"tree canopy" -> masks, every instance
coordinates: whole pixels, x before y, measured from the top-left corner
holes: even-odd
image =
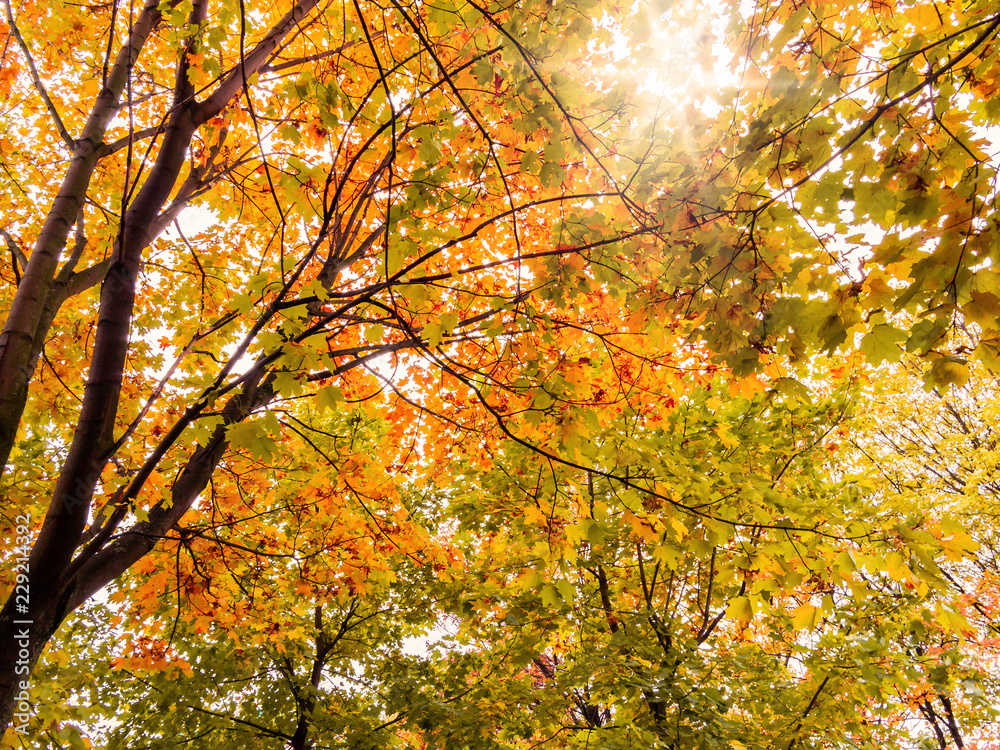
[[[154,0],[95,4],[6,0],[0,88],[0,229],[8,255],[0,270],[0,515],[4,606],[0,614],[0,710],[9,746],[607,748],[985,747],[997,740],[996,375],[1000,357],[997,190],[1000,149],[1000,14],[991,2],[604,2]]]

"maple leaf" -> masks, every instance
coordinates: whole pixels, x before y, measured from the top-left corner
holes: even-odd
[[[979,675],[962,660],[990,655],[983,625],[996,600],[976,543],[992,539],[971,506],[992,480],[965,468],[995,466],[989,435],[976,432],[971,463],[950,434],[898,477],[885,456],[901,444],[851,409],[868,382],[916,400],[918,380],[965,425],[979,425],[959,401],[997,359],[996,131],[1000,17],[991,3],[830,6],[817,3],[611,5],[465,2],[349,4],[147,0],[123,14],[117,4],[6,5],[0,90],[9,106],[0,128],[2,235],[0,369],[1,522],[17,545],[5,548],[0,641],[26,645],[0,649],[0,718],[10,724],[26,673],[34,674],[36,736],[75,745],[115,734],[115,742],[243,742],[242,731],[286,746],[480,743],[586,745],[594,729],[637,747],[832,745],[907,746],[988,725]],[[919,489],[959,494],[976,532],[962,536]],[[406,637],[428,638],[453,623],[457,645],[439,646],[440,658],[402,655]],[[145,684],[112,669],[92,688],[88,668],[110,663],[150,674]],[[131,652],[111,643],[122,627]]]

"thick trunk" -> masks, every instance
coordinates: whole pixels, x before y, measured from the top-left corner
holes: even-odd
[[[25,723],[16,717],[23,682],[30,682],[30,675],[44,647],[66,616],[118,577],[151,550],[158,540],[164,537],[190,508],[207,485],[227,445],[226,430],[229,425],[243,420],[254,410],[268,403],[274,395],[269,378],[259,387],[256,380],[247,383],[241,392],[231,398],[222,411],[227,423],[218,427],[209,441],[194,452],[175,482],[169,499],[151,509],[147,521],[137,524],[91,554],[83,553],[62,569],[60,576],[48,577],[45,583],[32,570],[27,587],[29,598],[19,598],[16,590],[0,613],[0,674],[0,728]]]
[[[128,339],[135,301],[135,290],[143,251],[150,241],[149,227],[168,197],[180,170],[195,126],[189,107],[181,107],[172,119],[156,162],[149,177],[126,214],[122,236],[102,287],[97,330],[89,374],[77,427],[40,532],[31,554],[31,577],[34,585],[48,586],[65,573],[78,546],[88,519],[93,494],[105,464],[109,458],[128,348]],[[182,63],[178,78],[186,76],[186,63]]]

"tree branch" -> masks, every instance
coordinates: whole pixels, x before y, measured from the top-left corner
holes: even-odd
[[[260,70],[283,38],[310,12],[318,5],[319,0],[299,0],[292,8],[245,57],[242,61],[225,76],[216,89],[206,100],[199,105],[196,118],[200,122],[205,122],[220,113],[230,101],[242,91],[244,83]]]
[[[47,309],[58,263],[71,227],[75,224],[86,199],[86,194],[95,168],[102,155],[100,149],[105,132],[119,108],[120,98],[133,65],[150,34],[161,18],[158,0],[146,0],[145,5],[132,27],[128,39],[119,52],[77,141],[74,156],[36,239],[0,336],[0,467],[5,467],[27,399],[27,388],[33,374],[37,341],[44,340],[53,318]]]
[[[124,148],[127,148],[130,142],[134,144],[138,141],[152,137],[162,132],[162,126],[154,126],[132,132],[130,134],[110,143],[101,145],[100,151],[101,157],[112,154]]]
[[[19,280],[18,265],[20,268],[20,272],[23,272],[27,265],[27,259],[20,247],[11,235],[4,229],[0,227],[0,233],[3,237],[7,246],[11,253],[15,262],[14,268]]]
[[[75,151],[77,145],[75,140],[70,136],[48,93],[46,88],[40,77],[29,49],[14,19],[9,0],[5,0],[5,6],[7,22],[11,32],[25,57],[30,77],[35,88],[49,113],[60,136],[71,153]]]

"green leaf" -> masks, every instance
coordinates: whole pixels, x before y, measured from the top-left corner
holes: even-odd
[[[340,405],[345,401],[341,388],[334,386],[329,386],[321,388],[317,393],[316,396],[317,403],[321,409],[333,412],[337,412],[340,408]]]
[[[568,604],[572,604],[576,595],[576,588],[567,580],[560,579],[556,581],[556,588],[562,600]]]
[[[384,327],[380,324],[373,324],[366,327],[364,334],[365,340],[370,343],[380,343],[384,335]]]
[[[541,161],[533,150],[526,150],[521,159],[520,166],[522,172],[533,174],[538,174],[541,167]]]
[[[901,342],[907,339],[907,333],[887,324],[880,324],[872,327],[871,331],[862,338],[860,348],[870,363],[877,365],[885,361],[894,362],[898,360],[902,353]]]
[[[547,583],[542,585],[540,593],[543,606],[550,608],[559,608],[562,602],[559,590],[556,586]]]

